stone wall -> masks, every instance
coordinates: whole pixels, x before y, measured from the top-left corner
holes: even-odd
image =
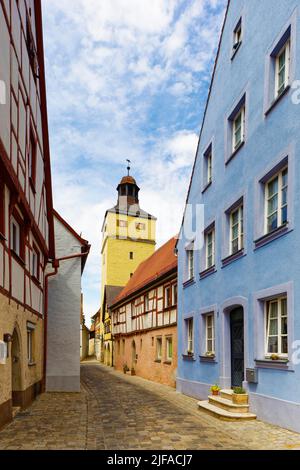
[[[12,405],[17,405],[23,408],[27,407],[35,396],[40,391],[43,374],[43,346],[44,342],[43,335],[43,320],[36,315],[21,307],[17,303],[0,293],[0,338],[3,339],[3,334],[17,335],[19,342],[19,351],[16,355],[18,363],[18,376],[14,381],[14,388],[12,385],[12,345],[10,344],[8,350],[9,357],[8,357],[5,365],[0,365],[0,426],[11,418],[11,409]],[[27,357],[27,322],[35,326],[33,337],[33,355],[34,363],[29,365]],[[14,391],[14,403],[12,402],[13,396]]]
[[[125,363],[130,369],[134,364],[135,373],[143,378],[174,387],[176,383],[177,353],[177,326],[171,326],[134,334],[126,336],[124,335],[116,338],[114,342],[114,365],[117,370],[122,370]],[[166,338],[172,335],[173,347],[173,357],[171,363],[167,363],[166,350]],[[156,340],[157,336],[162,338],[162,355],[161,362],[157,362]],[[133,342],[135,343],[136,355],[136,359],[133,365]]]

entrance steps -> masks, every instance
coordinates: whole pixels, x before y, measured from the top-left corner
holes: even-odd
[[[233,390],[221,390],[220,395],[216,396],[210,395],[207,400],[198,402],[198,405],[201,410],[209,414],[222,420],[230,421],[243,420],[252,420],[256,419],[256,415],[249,412],[249,404],[237,404],[233,402]]]
[[[13,407],[12,410],[12,415],[13,419],[20,413],[21,409],[21,407]]]

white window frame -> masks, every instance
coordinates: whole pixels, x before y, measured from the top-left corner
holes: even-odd
[[[290,37],[278,53],[275,58],[275,98],[281,96],[284,91],[287,87],[289,83],[290,77],[290,54],[291,44]],[[283,69],[284,68],[285,68],[284,72],[284,81],[280,88],[279,86],[279,78],[280,74]],[[285,59],[284,66],[280,67],[280,58],[285,51],[285,55],[286,53]]]
[[[31,325],[27,325],[27,356],[28,364],[30,365],[34,364],[34,336],[35,326],[30,324]]]
[[[215,320],[213,312],[205,315],[205,319],[206,339],[206,353],[210,353],[215,354]],[[209,342],[211,342],[213,347],[210,350],[209,346]],[[208,321],[210,318],[211,320],[211,325],[209,328]],[[209,330],[211,330],[211,335],[209,335]]]
[[[20,255],[20,251],[21,233],[21,229],[20,225],[13,216],[11,219],[11,248],[19,257]],[[16,238],[15,243],[16,241],[16,245],[15,247],[14,240],[14,225],[16,229]]]
[[[162,337],[156,337],[156,360],[160,360],[161,362],[162,358]]]
[[[288,357],[289,349],[286,354],[282,352],[282,338],[285,337],[287,338],[287,349],[288,347],[288,324],[287,327],[287,334],[282,334],[281,326],[281,322],[283,318],[287,318],[287,322],[289,321],[288,310],[288,300],[286,294],[265,302],[265,354],[266,358],[270,358],[273,354],[278,355],[278,357],[286,359]],[[277,303],[277,335],[269,335],[271,317],[270,319],[270,309],[272,304]],[[278,347],[278,352],[268,352],[268,343],[270,337],[277,337]],[[286,315],[282,315],[282,302],[284,299],[286,302]]]
[[[164,307],[166,308],[170,308],[172,304],[172,290],[171,285],[167,285],[164,289]],[[168,297],[168,292],[170,293]],[[169,302],[170,299],[170,304]]]
[[[209,269],[215,266],[215,228],[210,229],[205,235],[205,242],[206,260],[206,269]],[[210,244],[209,242],[209,238],[210,234],[212,236]],[[210,265],[209,261],[210,257],[212,260]],[[209,249],[211,246],[211,254],[209,250]]]
[[[33,248],[32,251],[32,276],[39,280],[39,254],[35,248]]]
[[[245,105],[243,105],[238,111],[234,117],[232,121],[232,152],[234,153],[242,144],[245,140]],[[240,129],[241,137],[239,141],[237,141],[236,136],[237,136],[237,132],[240,127]],[[237,126],[237,121],[241,116],[241,122],[240,126]]]
[[[177,304],[177,299],[178,293],[177,284],[175,283],[174,285],[173,283],[171,287],[172,291],[172,306],[178,305]]]
[[[208,185],[212,183],[212,151],[211,148],[205,157],[206,159],[206,184]]]
[[[286,206],[287,210],[287,217],[288,215],[288,193],[287,195],[285,204],[283,204],[283,191],[287,190],[287,194],[289,189],[288,184],[288,167],[287,165],[269,179],[265,184],[265,222],[264,231],[266,235],[286,224],[287,222],[283,222],[282,215],[282,211]],[[277,214],[277,228],[270,230],[268,230],[268,220],[273,214]],[[269,214],[268,205],[269,201],[277,194],[277,206],[276,210]],[[269,186],[272,182],[276,180],[278,177],[278,184],[277,193],[274,193],[271,198],[269,195]],[[283,186],[283,173],[287,170],[287,184]]]
[[[242,42],[243,36],[242,22],[242,18],[240,18],[234,30],[233,37],[233,52],[236,52]]]
[[[145,297],[145,313],[148,312],[149,312],[149,301],[150,301],[149,297],[149,293],[146,293],[144,297]]]
[[[188,279],[186,280],[192,280],[194,277],[194,246],[193,244],[186,250],[187,252],[187,269]]]
[[[230,223],[229,222],[230,232],[230,255],[236,254],[244,248],[244,229],[243,224],[244,226],[244,208],[243,203],[237,207],[232,210],[229,215]],[[236,226],[237,224],[238,229],[238,233],[236,238],[233,238],[233,227]],[[238,219],[237,223],[233,224],[233,216],[237,211],[238,213]],[[238,249],[235,251],[233,251],[233,242],[237,240],[238,242]]]
[[[193,354],[194,352],[194,319],[192,318],[190,318],[186,320],[187,322],[187,352]]]
[[[167,338],[166,336],[166,360],[170,362],[173,360],[173,338],[172,336],[168,336]],[[169,351],[169,346],[171,343],[172,353],[170,356]]]

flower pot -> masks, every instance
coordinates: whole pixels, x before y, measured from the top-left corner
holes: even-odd
[[[212,393],[213,396],[219,396],[220,392],[217,390],[213,390]]]
[[[248,394],[239,394],[233,393],[232,395],[233,399],[233,403],[235,404],[246,405],[248,404],[249,398]]]

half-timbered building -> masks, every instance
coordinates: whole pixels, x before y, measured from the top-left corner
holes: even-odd
[[[177,360],[177,260],[174,252],[176,240],[172,238],[145,261],[141,263],[125,287],[117,297],[111,307],[112,318],[114,365],[119,370],[129,371],[144,378],[175,387]]]
[[[13,407],[26,407],[40,391],[42,386],[44,351],[44,333],[43,320],[45,304],[45,268],[49,259],[54,259],[54,244],[50,164],[46,102],[41,5],[40,0],[0,1],[0,210],[0,426],[12,419]]]

